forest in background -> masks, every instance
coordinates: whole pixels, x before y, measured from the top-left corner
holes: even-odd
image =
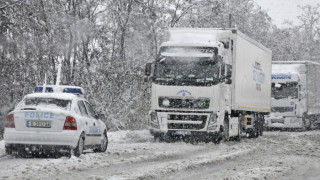
[[[264,10],[252,0],[89,0],[1,0],[0,5],[0,110],[0,139],[2,135],[5,116],[25,95],[31,93],[36,85],[43,85],[46,74],[48,84],[55,84],[58,62],[62,61],[62,75],[61,84],[81,86],[85,89],[87,99],[93,104],[97,111],[106,114],[106,123],[110,130],[130,129],[132,130],[146,128],[149,105],[149,86],[143,82],[145,63],[155,60],[158,47],[162,41],[162,37],[165,29],[172,27],[205,28],[229,28],[229,14],[231,14],[231,26],[238,29],[273,51],[273,61],[284,60],[308,60],[320,62],[320,5],[300,7],[303,13],[298,17],[299,23],[285,22],[285,26],[280,28],[272,24],[272,20]]]

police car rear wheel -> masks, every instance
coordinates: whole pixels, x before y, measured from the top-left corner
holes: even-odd
[[[84,147],[84,143],[85,139],[84,140],[84,135],[82,134],[79,139],[77,147],[74,149],[74,154],[77,158],[78,157],[82,154],[83,154]]]

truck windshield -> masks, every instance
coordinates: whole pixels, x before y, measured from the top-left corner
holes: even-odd
[[[200,86],[209,86],[217,84],[219,81],[219,67],[218,63],[211,58],[207,57],[162,57],[155,65],[154,81],[156,84],[169,85],[178,85],[185,86],[189,85]]]
[[[272,83],[272,97],[276,99],[285,99],[283,98],[297,99],[298,97],[298,87],[296,82],[289,82],[285,83]]]

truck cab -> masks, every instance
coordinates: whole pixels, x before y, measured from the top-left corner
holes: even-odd
[[[150,118],[149,122],[150,126],[150,133],[156,138],[164,139],[176,137],[185,139],[186,138],[193,137],[198,140],[218,142],[223,137],[226,139],[232,138],[239,139],[242,133],[255,134],[261,133],[260,122],[263,118],[263,113],[268,113],[270,110],[270,96],[271,92],[270,83],[270,78],[265,74],[271,74],[271,52],[264,47],[235,29],[178,29],[168,29],[164,40],[159,49],[158,55],[155,61],[146,65],[146,81],[151,82],[151,101]],[[261,94],[266,94],[266,100],[257,99],[262,95]],[[247,97],[257,97],[253,99]],[[249,77],[249,81],[245,80]]]
[[[269,129],[306,129],[310,127],[310,120],[307,116],[307,91],[306,93],[307,85],[307,68],[306,63],[302,62],[286,61],[280,61],[278,62],[273,62],[272,67],[272,84],[271,107],[271,111],[270,116],[266,116],[266,127]]]

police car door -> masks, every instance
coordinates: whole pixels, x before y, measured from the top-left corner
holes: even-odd
[[[92,140],[92,136],[90,136],[90,127],[94,125],[93,124],[92,119],[91,119],[87,110],[83,101],[84,100],[78,100],[78,102],[77,103],[82,117],[84,121],[85,127],[85,135],[86,133],[85,140],[85,146],[89,146],[93,144]]]
[[[88,111],[89,116],[92,122],[92,124],[94,125],[89,127],[90,136],[92,136],[92,143],[95,144],[100,144],[101,135],[100,128],[101,124],[99,122],[95,117],[96,114],[92,106],[86,101],[84,101],[86,107]]]

